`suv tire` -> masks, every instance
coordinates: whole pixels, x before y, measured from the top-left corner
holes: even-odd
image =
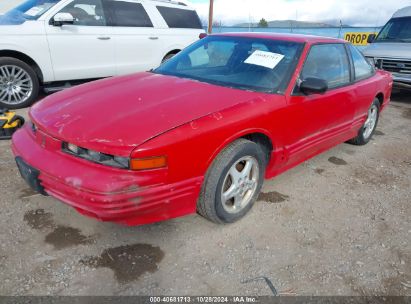
[[[26,63],[18,59],[10,57],[0,58],[0,108],[17,109],[27,107],[31,105],[35,101],[38,96],[40,87],[39,80],[35,71]]]

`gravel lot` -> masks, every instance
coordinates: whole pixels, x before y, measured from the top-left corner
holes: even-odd
[[[0,141],[0,283],[0,295],[254,295],[271,295],[272,291],[264,280],[246,281],[261,276],[267,277],[281,294],[300,295],[411,295],[411,93],[394,94],[392,103],[383,115],[376,135],[369,145],[360,147],[343,144],[264,184],[262,196],[249,215],[240,222],[225,226],[215,225],[196,215],[140,227],[125,227],[109,223],[102,223],[82,216],[67,206],[52,198],[43,197],[32,192],[19,176],[7,141]]]

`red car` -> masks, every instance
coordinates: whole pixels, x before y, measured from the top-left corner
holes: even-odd
[[[55,94],[36,104],[30,111],[31,122],[14,134],[12,147],[22,176],[37,192],[50,195],[77,209],[82,214],[102,220],[134,225],[145,224],[198,212],[209,220],[219,223],[231,223],[241,218],[249,211],[259,194],[264,178],[271,178],[334,146],[347,141],[357,145],[366,144],[373,135],[380,113],[389,103],[393,80],[390,74],[373,68],[356,48],[342,40],[298,35],[242,33],[209,36],[192,45],[154,71],[97,81]]]

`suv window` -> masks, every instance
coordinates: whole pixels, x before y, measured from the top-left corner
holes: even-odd
[[[172,28],[185,28],[202,29],[201,22],[197,14],[194,10],[181,9],[161,6],[157,6],[157,8],[169,27]]]
[[[235,47],[235,41],[213,41],[197,49],[188,55],[189,60],[188,63],[191,68],[212,67],[223,67],[227,65],[229,60],[231,57]],[[186,62],[184,62],[177,67],[180,69],[185,69],[184,65]]]
[[[303,68],[301,75],[301,80],[311,77],[319,78],[328,81],[328,88],[336,88],[350,83],[350,78],[349,63],[346,50],[344,44],[321,44],[312,46]]]
[[[75,0],[61,10],[60,12],[69,13],[74,17],[74,25],[89,26],[106,26],[106,17],[103,10],[102,5],[102,0]]]
[[[146,11],[141,3],[136,3],[124,1],[107,1],[106,4],[108,10],[110,14],[110,26],[127,27],[153,27],[152,22]]]
[[[355,79],[358,80],[364,79],[369,77],[374,74],[374,69],[368,62],[360,52],[357,48],[350,44],[350,48],[352,56],[354,66],[355,74]]]

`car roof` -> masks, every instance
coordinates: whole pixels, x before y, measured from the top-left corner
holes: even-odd
[[[411,6],[406,6],[408,7],[405,7],[397,11],[393,16],[393,18],[396,18],[407,17],[411,16]]]
[[[211,35],[213,36],[218,36],[237,37],[258,38],[263,39],[280,40],[291,41],[295,42],[312,44],[317,43],[346,43],[348,42],[342,39],[318,36],[298,34],[278,33],[254,32],[237,32],[235,33],[221,33]]]

